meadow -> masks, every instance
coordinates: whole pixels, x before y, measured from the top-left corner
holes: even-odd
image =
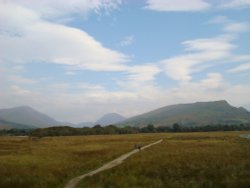
[[[56,188],[62,187],[72,178],[79,175],[94,169],[111,160],[133,149],[134,145],[139,143],[144,145],[152,142],[162,137],[162,134],[129,134],[131,135],[81,136],[48,137],[46,137],[36,140],[31,140],[27,137],[1,136],[0,139],[0,187],[7,188]]]
[[[0,187],[9,188],[62,188],[72,178],[98,168],[103,164],[123,154],[132,150],[135,144],[140,144],[144,145],[153,142],[162,138],[163,142],[140,152],[130,157],[121,165],[93,176],[82,180],[78,187],[83,188],[89,187],[108,188],[123,188],[132,187],[140,188],[144,187],[148,188],[183,187],[242,187],[250,187],[250,139],[242,138],[238,135],[249,132],[218,132],[196,133],[156,133],[138,134],[120,135],[76,136],[46,137],[36,140],[31,140],[27,137],[11,137],[4,136],[0,137]]]
[[[196,188],[200,187],[205,188],[250,188],[250,139],[240,138],[239,135],[248,132],[210,132],[208,133],[168,133],[164,135],[164,141],[148,149],[142,151],[128,159],[126,162],[117,167],[85,179],[81,183],[79,187],[84,188],[88,187],[109,188],[126,188],[130,187],[137,188]]]

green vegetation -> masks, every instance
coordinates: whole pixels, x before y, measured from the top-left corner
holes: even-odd
[[[124,163],[117,167],[85,179],[81,183],[80,187],[117,188],[126,188],[130,187],[143,188],[194,188],[198,187],[213,188],[235,188],[246,188],[250,187],[250,140],[238,137],[245,132],[215,132],[211,133],[171,133],[165,134],[163,142],[139,153],[130,158]]]
[[[210,125],[199,127],[189,127],[181,126],[176,123],[171,127],[164,126],[154,127],[153,123],[141,128],[135,127],[128,127],[130,126],[120,128],[112,125],[102,127],[99,125],[97,125],[92,128],[87,127],[81,128],[74,128],[66,126],[51,127],[47,128],[33,129],[14,129],[0,130],[0,135],[26,136],[25,135],[33,137],[58,136],[68,136],[91,135],[100,135],[123,134],[127,134],[146,133],[150,133],[173,132],[200,132],[223,131],[233,131],[250,130],[250,124],[245,125],[241,124],[242,125]]]
[[[78,136],[56,137],[33,138],[25,137],[3,136],[0,137],[0,187],[7,188],[52,188],[63,187],[68,180],[76,176],[94,169],[100,166],[104,163],[125,153],[132,150],[135,144],[145,144],[150,143],[162,137],[162,134],[132,134],[130,135],[119,135],[97,136]]]
[[[66,126],[58,127],[43,128],[39,129],[32,130],[27,132],[28,135],[33,136],[39,137],[50,136],[60,136],[83,135],[101,135],[124,134],[147,133],[175,132],[197,132],[224,131],[246,130],[250,130],[250,125],[215,125],[211,126],[209,125],[201,127],[185,127],[175,123],[172,127],[161,126],[159,127],[154,127],[154,125],[150,124],[146,126],[141,128],[135,127],[125,127],[121,128],[111,125],[103,127],[99,125],[97,125],[92,128],[87,127],[81,128],[74,128]],[[21,133],[21,136],[24,132],[20,130],[14,130],[14,134]],[[10,131],[6,131],[9,133],[13,132],[12,130],[8,130]],[[0,130],[0,134],[1,136],[1,132]]]
[[[2,129],[4,130],[0,130],[0,136],[25,136],[30,135],[33,130],[31,129]]]
[[[81,136],[33,137],[35,138],[24,137],[0,136],[0,187],[9,188],[59,188],[64,186],[71,178],[90,171],[115,158],[133,149],[135,144],[139,144],[146,145],[163,137],[164,142],[142,151],[131,157],[122,165],[83,180],[80,187],[95,187],[104,188],[114,187],[118,188],[137,187],[163,187],[240,187],[242,188],[250,186],[250,140],[238,136],[247,132],[242,132],[180,133],[166,133],[113,135]],[[149,125],[146,130],[154,131],[158,129],[153,126]],[[94,129],[103,129],[98,126]],[[182,127],[174,125],[178,129]]]
[[[32,129],[36,128],[34,126],[26,125],[23,124],[10,122],[0,119],[0,130],[3,129],[1,130],[6,129],[4,130],[9,129]]]
[[[142,127],[148,124],[154,124],[156,127],[161,126],[170,126],[176,123],[183,126],[200,126],[221,124],[224,125],[234,125],[245,124],[250,123],[250,113],[245,109],[241,107],[237,108],[232,106],[225,101],[216,101],[214,102],[200,102],[188,104],[180,104],[168,106],[163,107],[153,111],[139,115],[128,119],[123,122],[119,123],[119,126],[133,126]]]

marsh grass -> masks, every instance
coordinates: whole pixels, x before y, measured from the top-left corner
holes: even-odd
[[[88,177],[82,181],[80,187],[117,188],[125,188],[129,187],[138,188],[176,188],[181,187],[188,188],[205,187],[203,188],[226,187],[245,188],[250,187],[250,140],[238,137],[243,132],[215,132],[213,133],[175,133],[165,134],[165,138],[163,142],[139,153],[129,158],[126,162],[115,168],[96,175],[92,177]]]
[[[37,140],[31,140],[27,137],[0,137],[0,187],[7,188],[52,188],[63,187],[68,180],[85,172],[87,172],[96,168],[118,156],[133,149],[134,144],[146,144],[154,141],[162,136],[161,134],[136,134],[134,135],[117,135],[97,136],[47,137]]]

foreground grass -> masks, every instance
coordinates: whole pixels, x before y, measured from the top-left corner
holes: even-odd
[[[162,137],[162,134],[136,134],[134,135],[120,135],[98,136],[51,137],[46,137],[36,141],[29,140],[28,137],[0,137],[0,187],[9,188],[52,188],[63,187],[68,180],[76,176],[94,169],[111,160],[127,152],[132,150],[134,145],[139,143],[144,144],[150,143]]]
[[[234,187],[246,188],[250,187],[250,140],[238,137],[244,132],[217,132],[215,133],[175,133],[165,134],[165,138],[163,142],[139,153],[133,156],[121,165],[113,169],[103,172],[92,177],[88,177],[82,181],[79,187],[118,188],[126,188],[130,187],[137,188],[176,188],[180,187],[189,188],[202,187],[206,188],[223,187],[227,188]]]

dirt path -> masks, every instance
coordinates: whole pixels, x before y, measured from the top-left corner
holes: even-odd
[[[241,135],[240,136],[240,137],[250,139],[250,134],[243,134]]]
[[[114,167],[120,164],[129,157],[134,154],[140,151],[138,150],[140,149],[135,149],[123,155],[105,164],[99,168],[88,173],[82,175],[75,178],[71,179],[65,187],[66,188],[75,188],[78,183],[83,179],[88,176],[91,176],[96,174],[100,172]],[[162,138],[161,140],[155,142],[147,145],[141,148],[141,150],[143,150],[151,146],[159,143],[162,142]]]

